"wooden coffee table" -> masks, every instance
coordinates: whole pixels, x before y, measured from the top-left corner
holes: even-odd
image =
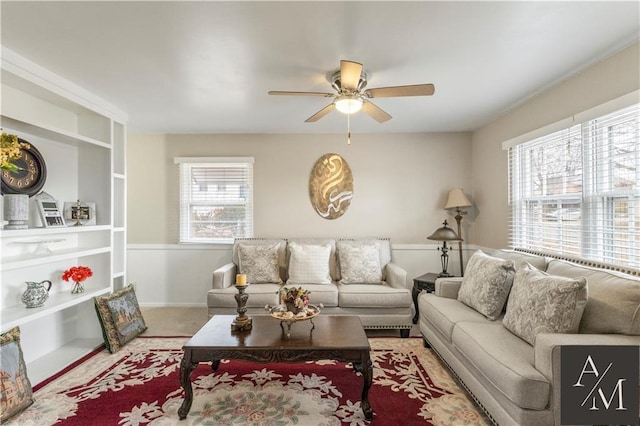
[[[190,375],[200,362],[212,362],[212,369],[216,371],[222,359],[234,359],[264,363],[273,362],[293,363],[326,359],[352,363],[355,371],[362,373],[364,383],[361,398],[361,405],[366,420],[372,420],[373,411],[368,400],[368,393],[372,383],[373,369],[370,357],[370,345],[358,316],[331,316],[322,314],[314,318],[315,327],[308,321],[302,321],[292,324],[290,338],[287,339],[285,331],[278,320],[269,316],[254,316],[252,330],[231,331],[231,324],[235,317],[228,315],[215,315],[183,346],[184,354],[180,367],[180,381],[185,393],[185,398],[178,412],[180,420],[185,419],[190,410],[193,400],[193,392]]]

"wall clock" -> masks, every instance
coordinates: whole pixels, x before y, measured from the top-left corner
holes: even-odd
[[[351,170],[346,161],[340,155],[331,153],[323,155],[314,165],[311,172],[309,182],[309,193],[311,202],[317,214],[326,219],[332,220],[341,217],[346,211],[350,204],[353,194],[353,178]]]
[[[30,143],[19,138],[19,142],[28,143],[30,148],[20,148],[21,154],[19,158],[12,161],[19,169],[15,171],[5,170],[1,170],[1,190],[2,194],[24,194],[32,196],[38,193],[45,184],[47,173],[45,162],[39,151]]]

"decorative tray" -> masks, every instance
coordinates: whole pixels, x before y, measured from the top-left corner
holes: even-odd
[[[306,311],[296,314],[287,310],[286,305],[279,305],[272,307],[267,305],[265,308],[270,314],[272,317],[282,321],[289,322],[294,322],[308,320],[313,318],[320,314],[321,309],[322,305],[318,306],[310,304],[307,307]]]
[[[297,322],[302,321],[310,320],[312,326],[310,332],[311,334],[315,327],[313,319],[320,314],[320,310],[323,308],[323,304],[317,305],[308,304],[306,311],[298,314],[293,314],[293,312],[288,311],[286,305],[278,305],[274,307],[267,305],[265,308],[273,318],[278,319],[284,335],[283,337],[285,340],[289,340],[291,336],[291,325]],[[284,323],[287,326],[285,331]]]

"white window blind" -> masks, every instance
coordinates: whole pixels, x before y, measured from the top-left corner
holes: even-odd
[[[180,243],[230,243],[235,237],[253,237],[253,158],[248,157],[234,158],[187,158],[181,157],[174,160],[179,165],[180,187]]]
[[[509,200],[512,213],[511,246],[573,255],[604,262],[640,267],[640,105],[634,105],[509,148]]]

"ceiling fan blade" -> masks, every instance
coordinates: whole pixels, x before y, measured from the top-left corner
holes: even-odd
[[[357,90],[363,67],[363,65],[359,63],[345,60],[341,60],[340,69],[340,84],[342,89]]]
[[[307,122],[315,122],[322,118],[326,115],[331,112],[335,109],[335,107],[334,103],[331,103],[325,107],[304,121]]]
[[[283,91],[269,91],[268,94],[271,95],[280,95],[303,96],[308,96],[329,97],[333,97],[335,94],[323,92],[305,92]]]
[[[364,95],[370,98],[393,97],[416,96],[429,96],[434,94],[435,88],[433,84],[420,84],[416,85],[411,85],[375,88],[365,90]]]
[[[364,101],[362,108],[362,111],[380,123],[386,122],[393,117],[387,113],[374,104],[368,101]]]

